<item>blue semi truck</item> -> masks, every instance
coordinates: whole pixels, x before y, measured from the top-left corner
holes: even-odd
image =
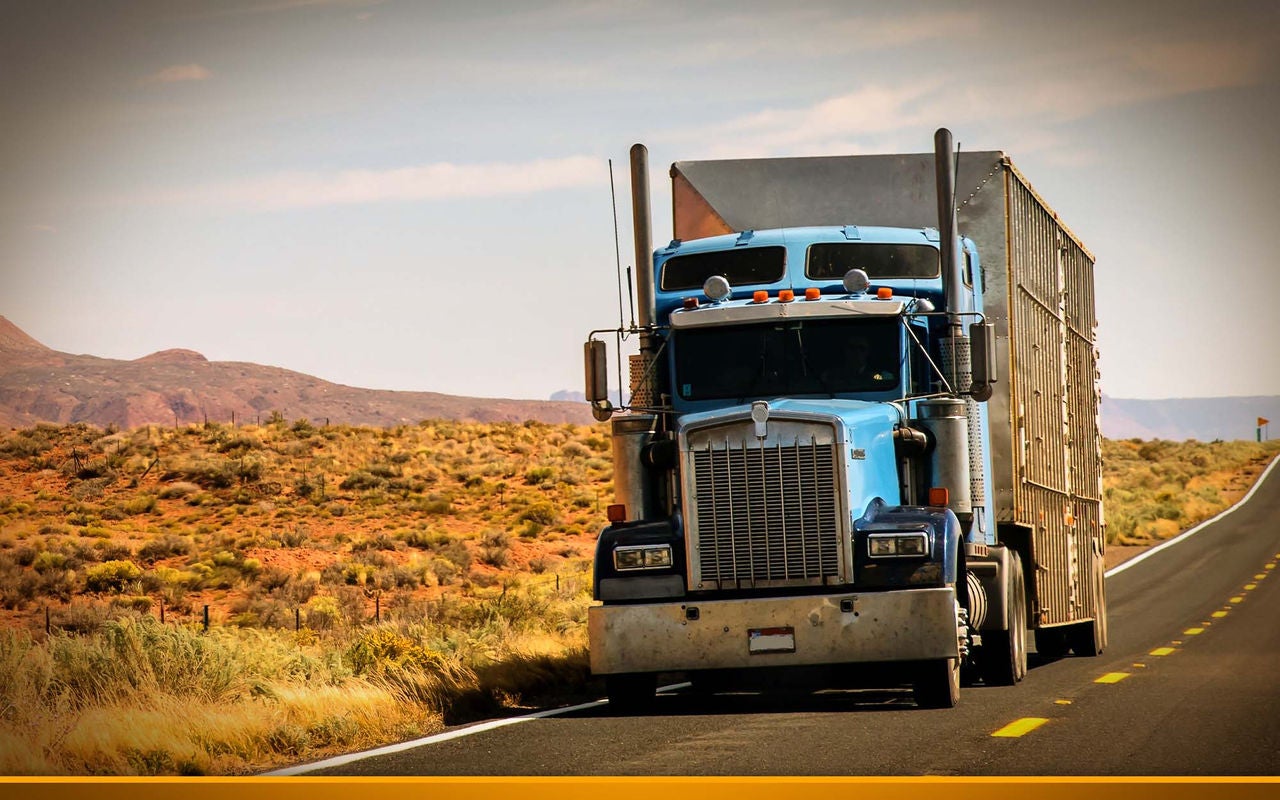
[[[878,680],[910,685],[920,707],[954,707],[963,680],[1013,685],[1026,674],[1028,636],[1047,657],[1098,655],[1107,644],[1092,257],[1002,152],[953,153],[950,132],[940,129],[931,154],[675,162],[672,167],[674,241],[654,252],[651,243],[646,149],[631,148],[638,322],[612,334],[639,338],[639,353],[629,357],[630,399],[620,410],[609,402],[607,331],[594,332],[585,347],[587,395],[598,420],[611,420],[616,501],[598,541],[589,631],[591,671],[604,676],[611,704],[636,709],[653,696],[659,673],[683,672],[699,687],[785,668],[890,665]]]

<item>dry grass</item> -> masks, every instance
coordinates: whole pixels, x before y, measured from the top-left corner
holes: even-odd
[[[1177,442],[1132,440],[1104,441],[1104,506],[1109,542],[1122,545],[1147,544],[1169,538],[1222,511],[1242,497],[1268,462],[1280,452],[1280,441],[1257,443],[1241,441],[1205,443],[1194,441]]]

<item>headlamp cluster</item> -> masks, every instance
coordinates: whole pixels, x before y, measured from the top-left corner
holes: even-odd
[[[672,548],[668,543],[658,545],[644,545],[622,546],[615,548],[613,552],[614,568],[620,572],[625,571],[670,568],[673,563]]]
[[[928,535],[923,532],[890,532],[888,533],[873,533],[868,536],[868,555],[872,558],[912,557],[920,557],[929,555],[929,544]]]

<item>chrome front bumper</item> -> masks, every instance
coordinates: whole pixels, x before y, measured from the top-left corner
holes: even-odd
[[[955,590],[951,587],[878,592],[591,607],[588,616],[591,670],[595,674],[926,660],[958,656]],[[773,641],[786,642],[785,629],[790,630],[795,652],[752,652],[752,630],[758,646],[763,636]]]

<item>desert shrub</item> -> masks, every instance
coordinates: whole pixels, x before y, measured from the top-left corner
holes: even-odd
[[[123,509],[115,505],[108,505],[102,509],[99,515],[100,519],[104,521],[120,521],[125,519],[129,513],[143,513],[141,512],[131,512],[126,509]],[[151,509],[144,509],[145,512]]]
[[[160,592],[177,588],[188,589],[197,588],[201,582],[201,578],[195,571],[181,570],[169,567],[158,567],[154,569],[144,572],[140,579],[143,590],[149,592]]]
[[[268,540],[283,548],[297,548],[306,545],[310,539],[308,529],[303,525],[298,525],[292,529],[284,528],[273,530],[268,535]]]
[[[253,435],[247,434],[241,434],[234,437],[226,439],[217,443],[216,448],[218,452],[234,456],[242,455],[248,452],[262,449],[263,445],[260,439]]]
[[[164,486],[160,489],[159,496],[160,499],[169,499],[185,497],[200,491],[200,485],[187,481],[177,481]]]
[[[339,485],[340,489],[346,491],[367,491],[387,488],[387,479],[373,474],[366,470],[357,470],[345,478]]]
[[[152,599],[145,595],[124,595],[112,598],[111,603],[113,607],[125,609],[145,614],[149,612],[152,606]]]
[[[12,556],[14,563],[22,567],[29,567],[33,565],[40,552],[35,548],[28,545],[24,545],[15,549]]]
[[[156,496],[149,494],[142,494],[128,501],[125,505],[124,509],[127,513],[135,515],[153,512],[157,502]]]
[[[35,558],[31,565],[36,572],[41,573],[65,569],[67,562],[67,557],[61,553],[45,551],[38,554]]]
[[[28,458],[38,456],[52,449],[53,445],[43,432],[35,429],[20,430],[0,442],[0,454],[13,458]]]
[[[506,547],[481,547],[479,550],[479,558],[480,562],[497,568],[502,568],[506,566],[509,561],[509,549]]]
[[[554,469],[550,467],[537,467],[529,470],[525,473],[524,480],[527,485],[538,485],[548,481],[554,476]]]
[[[423,550],[433,549],[447,543],[451,538],[445,533],[435,533],[427,530],[413,529],[396,534],[397,539],[410,547]]]
[[[365,470],[370,474],[376,477],[388,479],[400,477],[403,474],[401,469],[394,464],[378,462],[369,465]]]
[[[85,572],[85,585],[87,590],[97,592],[122,592],[128,584],[138,580],[142,576],[142,571],[137,565],[130,561],[114,560],[91,566]]]
[[[398,544],[396,539],[384,532],[380,532],[369,538],[360,540],[352,544],[351,548],[353,552],[361,552],[371,550],[386,550],[393,551],[397,549]]]
[[[545,501],[539,501],[526,508],[517,518],[521,521],[525,521],[545,526],[554,524],[557,520],[557,513],[556,508],[552,503]]]

